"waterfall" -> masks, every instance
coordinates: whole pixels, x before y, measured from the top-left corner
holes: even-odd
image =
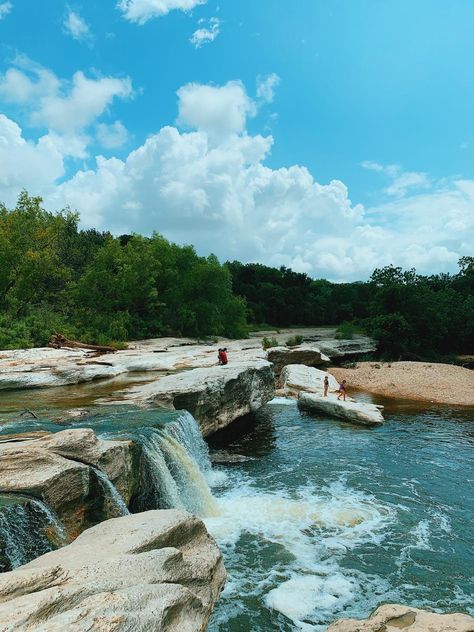
[[[66,543],[66,535],[63,527],[57,518],[41,501],[32,498],[3,496],[0,499],[0,571],[4,572],[18,567]]]
[[[144,459],[142,475],[142,487],[146,488],[147,498],[143,497],[138,505],[140,509],[153,507],[166,508],[182,508],[203,517],[217,515],[218,509],[204,474],[211,469],[208,450],[196,421],[188,412],[182,412],[177,419],[162,426],[144,429],[140,434],[139,440],[142,445]]]
[[[93,468],[104,493],[104,497],[111,504],[111,512],[109,513],[116,514],[112,517],[126,516],[130,513],[124,500],[113,483],[110,480],[103,471],[98,468]]]

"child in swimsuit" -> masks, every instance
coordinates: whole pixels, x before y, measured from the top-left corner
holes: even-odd
[[[337,398],[339,400],[340,400],[342,396],[344,402],[346,399],[346,380],[344,380],[340,383],[339,388],[339,394]]]

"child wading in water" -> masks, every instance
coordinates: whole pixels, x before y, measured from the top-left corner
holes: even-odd
[[[337,398],[339,400],[341,399],[341,395],[342,397],[344,402],[346,399],[346,380],[343,380],[339,385],[339,394]]]
[[[324,397],[327,397],[328,392],[329,382],[328,376],[325,376],[324,381]]]

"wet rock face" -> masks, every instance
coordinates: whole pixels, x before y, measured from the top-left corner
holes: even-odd
[[[0,444],[0,493],[15,494],[24,494],[41,500],[52,510],[64,526],[70,539],[76,537],[81,531],[102,520],[119,515],[116,508],[110,501],[97,473],[102,469],[128,501],[132,493],[133,482],[132,447],[129,442],[99,440],[91,429],[72,429],[29,441]]]
[[[202,632],[206,627],[211,612],[225,581],[225,572],[220,551],[200,520],[184,511],[174,510],[146,512],[106,521],[86,531],[71,544],[57,551],[51,552],[16,570],[0,576],[0,631],[5,632],[27,630],[34,632],[130,631],[181,632]]]
[[[253,362],[237,363],[206,368],[199,368],[160,378],[155,381],[133,389],[129,393],[130,401],[153,404],[171,409],[186,410],[192,414],[198,422],[203,435],[207,436],[228,425],[238,418],[256,410],[272,399],[275,391],[273,369],[271,364],[263,360],[258,360]]]
[[[388,604],[380,607],[366,620],[358,620],[350,619],[337,621],[328,627],[327,632],[397,632],[401,630],[408,632],[474,632],[474,619],[468,615],[459,613],[451,614],[437,614],[401,605]]]
[[[319,348],[307,345],[301,345],[293,348],[283,347],[278,347],[270,348],[267,353],[267,358],[269,362],[273,363],[274,367],[275,376],[279,378],[283,368],[288,365],[303,365],[311,367],[316,367],[326,365],[330,360],[321,352]]]

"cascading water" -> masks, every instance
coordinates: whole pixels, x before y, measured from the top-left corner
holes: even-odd
[[[98,468],[93,468],[104,493],[104,496],[111,506],[109,513],[116,517],[128,515],[130,513],[124,500],[113,483],[109,479],[103,471]]]
[[[219,511],[208,485],[205,474],[211,470],[208,450],[195,420],[188,412],[182,412],[177,419],[162,426],[142,429],[135,438],[141,443],[143,450],[142,487],[147,488],[148,496],[146,504],[162,508],[182,508],[201,516],[213,516]]]
[[[63,527],[59,521],[44,503],[34,498],[2,496],[0,500],[0,571],[2,572],[14,569],[65,543],[66,535]]]

